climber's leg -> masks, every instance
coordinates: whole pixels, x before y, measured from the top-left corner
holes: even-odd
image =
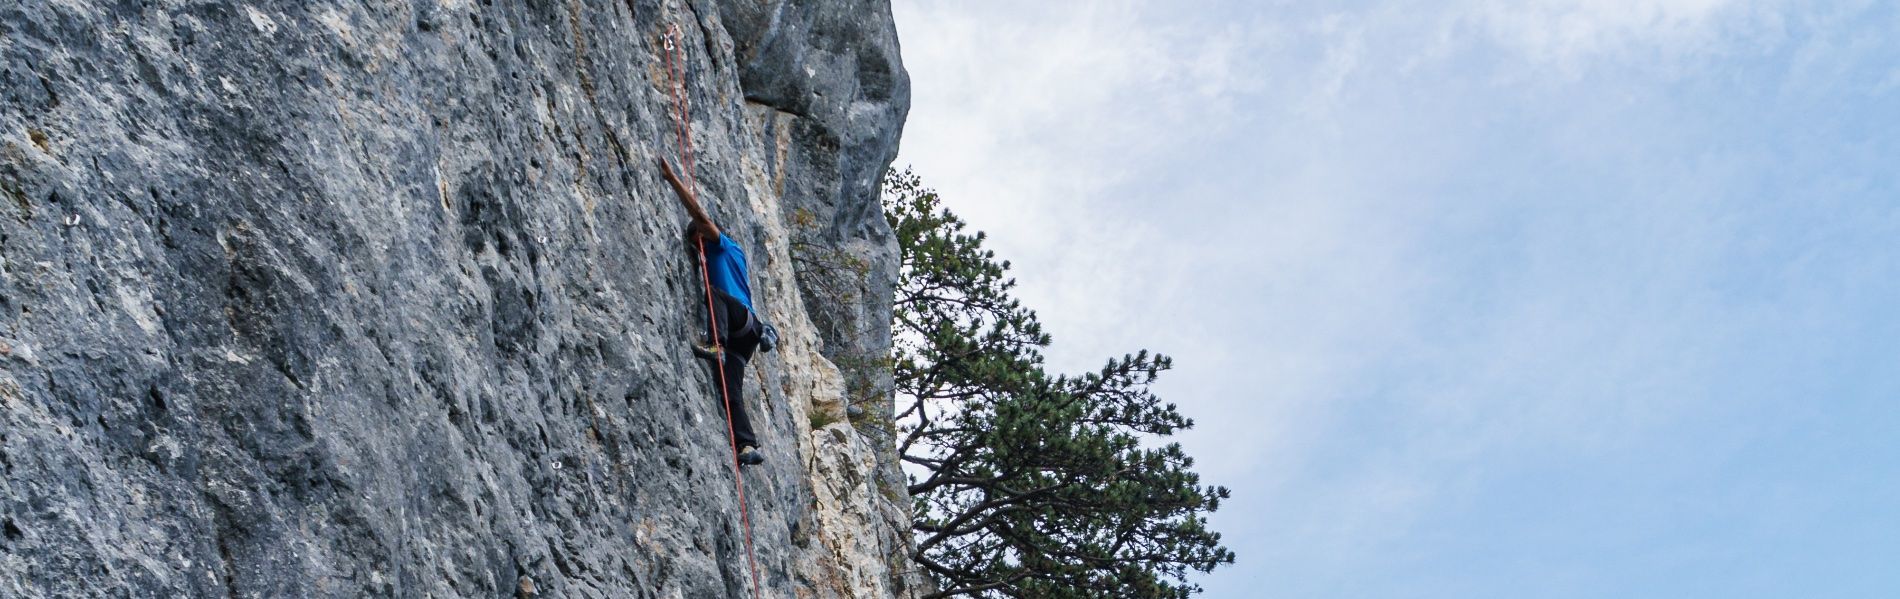
[[[726,387],[730,405],[731,422],[735,439],[739,448],[758,446],[758,441],[751,425],[744,400],[744,372],[747,359],[735,352],[728,352],[721,364],[726,382]]]
[[[730,404],[731,423],[738,448],[757,447],[759,442],[751,424],[744,399],[745,380],[744,373],[747,364],[753,356],[758,344],[758,325],[743,304],[726,294],[718,294],[714,301],[720,309],[718,315],[723,334],[720,340],[724,355],[717,360]]]

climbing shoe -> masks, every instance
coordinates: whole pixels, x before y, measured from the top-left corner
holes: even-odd
[[[764,463],[764,457],[755,447],[749,446],[742,448],[738,456],[738,462],[743,465],[750,466],[758,465]]]
[[[720,357],[723,350],[721,347],[705,345],[698,343],[693,343],[692,348],[694,353],[698,358],[703,359],[717,363],[721,361]]]

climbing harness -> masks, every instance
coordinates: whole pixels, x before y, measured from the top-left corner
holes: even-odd
[[[673,97],[684,183],[689,190],[696,189],[686,85],[683,75],[683,35],[678,24],[669,27],[664,37],[665,59],[672,80],[670,86]],[[732,405],[723,366],[715,365],[728,426],[728,438],[733,454],[728,461],[732,467],[739,506],[751,579],[753,597],[760,597],[760,583],[743,480],[738,461],[739,453],[732,417]],[[706,296],[709,324],[715,351],[724,359],[724,354],[706,259],[703,236],[696,239],[701,273]]]

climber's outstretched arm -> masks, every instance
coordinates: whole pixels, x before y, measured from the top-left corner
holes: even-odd
[[[670,165],[663,157],[659,159],[663,176],[672,187],[691,216],[693,220],[694,229],[701,235],[709,239],[717,239],[720,233],[717,227],[697,201],[691,190],[687,188],[674,172]]]

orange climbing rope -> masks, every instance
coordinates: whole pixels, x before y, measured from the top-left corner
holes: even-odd
[[[673,97],[685,185],[690,190],[696,189],[689,119],[690,115],[682,69],[683,57],[678,55],[683,45],[682,35],[678,25],[672,25],[665,35],[665,58],[672,81],[670,86]],[[736,493],[738,497],[753,596],[760,597],[760,583],[743,480],[739,467],[736,434],[733,424],[731,399],[722,365],[715,365],[728,426],[728,439],[733,453],[728,461],[733,470]],[[697,238],[700,267],[707,303],[709,322],[715,351],[721,360],[725,359],[704,249],[704,238]]]

